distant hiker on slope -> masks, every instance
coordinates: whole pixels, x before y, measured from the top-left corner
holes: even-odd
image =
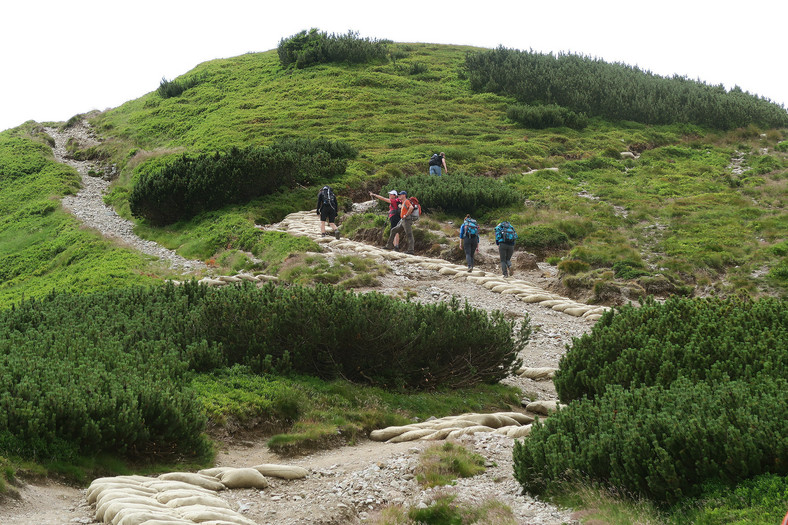
[[[338,206],[336,197],[329,186],[324,186],[320,191],[318,195],[317,206],[317,213],[320,217],[321,223],[321,235],[325,236],[329,234],[325,232],[326,221],[328,221],[333,229],[333,232],[336,239],[339,239],[339,230],[335,223],[338,211]]]
[[[474,255],[478,248],[479,242],[479,231],[477,221],[469,216],[471,215],[466,215],[460,230],[460,243],[465,252],[466,257],[466,261],[468,268],[468,272],[472,272],[474,265]]]
[[[404,231],[408,243],[407,254],[414,254],[414,245],[415,243],[412,230],[412,223],[416,221],[421,214],[421,208],[416,199],[408,199],[406,191],[399,191],[399,198],[403,201],[400,213],[400,222],[390,231],[390,235],[387,243],[384,249],[389,250],[393,250],[393,243],[395,236]]]
[[[391,229],[395,228],[400,221],[400,209],[403,201],[398,198],[398,194],[396,190],[392,190],[388,192],[388,198],[387,198],[369,191],[369,195],[382,201],[389,203],[389,210],[388,215]],[[399,252],[399,234],[397,234],[394,239],[394,249]]]
[[[441,168],[448,176],[448,171],[446,165],[445,158],[445,154],[446,153],[442,152],[438,154],[433,154],[429,162],[429,174],[431,175],[442,176]]]
[[[503,221],[495,227],[495,234],[496,244],[498,245],[502,271],[504,278],[513,275],[513,271],[511,267],[511,259],[514,252],[515,242],[517,238],[517,234],[512,225],[507,221]]]

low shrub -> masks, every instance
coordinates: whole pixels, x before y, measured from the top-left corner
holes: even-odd
[[[695,383],[682,376],[668,386],[647,386],[629,390],[611,384],[599,398],[577,400],[547,419],[545,423],[537,422],[527,440],[515,442],[514,455],[515,477],[525,490],[534,494],[542,494],[569,480],[581,480],[613,487],[635,497],[647,497],[658,503],[672,504],[685,497],[699,495],[703,481],[717,480],[730,485],[763,473],[788,474],[788,437],[785,433],[786,400],[784,394],[788,385],[784,378],[766,379],[752,383],[735,381],[713,384],[706,382]]]
[[[157,92],[161,98],[165,99],[180,96],[185,91],[200,84],[203,80],[197,77],[193,77],[177,80],[170,81],[163,77],[157,90]]]
[[[585,115],[554,104],[546,105],[514,105],[509,107],[506,114],[508,118],[526,127],[536,129],[542,129],[554,127],[567,127],[578,130],[584,129],[588,124],[588,119]]]
[[[206,418],[186,380],[190,371],[210,372],[229,364],[247,364],[255,371],[295,372],[325,379],[342,378],[379,387],[430,390],[495,383],[511,374],[521,363],[517,356],[531,332],[527,321],[515,334],[515,324],[496,312],[491,314],[454,302],[438,305],[407,304],[380,294],[357,295],[324,285],[309,288],[269,285],[259,289],[252,285],[209,289],[192,281],[177,287],[170,283],[160,287],[120,289],[91,294],[53,293],[42,299],[24,301],[0,313],[0,455],[67,460],[106,452],[133,457],[142,454],[203,457],[210,452],[202,433]]]
[[[589,333],[579,338],[561,359],[554,381],[558,395],[564,402],[601,395],[608,385],[616,384],[625,387],[661,385],[666,387],[681,376],[697,381],[753,380],[761,376],[788,377],[788,306],[785,300],[766,298],[755,301],[736,299],[703,299],[671,298],[661,304],[652,299],[645,300],[639,307],[625,306],[605,314]]]
[[[290,37],[280,40],[277,50],[282,67],[287,67],[294,64],[299,69],[313,65],[323,63],[345,62],[353,64],[364,63],[377,60],[386,60],[388,55],[388,45],[391,41],[363,38],[359,38],[358,33],[351,31],[344,35],[328,34],[314,28],[308,31],[304,30]]]
[[[590,267],[588,263],[582,261],[571,259],[567,259],[559,262],[557,266],[559,270],[570,275],[588,271]]]
[[[561,250],[567,248],[569,244],[569,238],[565,233],[554,227],[546,225],[538,225],[534,226],[527,226],[518,231],[518,242],[526,250],[538,252],[552,250]]]
[[[386,187],[386,192],[388,188],[407,191],[409,196],[416,196],[426,212],[434,210],[441,210],[445,212],[461,214],[472,213],[479,215],[486,209],[492,209],[510,206],[521,201],[521,196],[504,182],[490,178],[480,176],[458,175],[439,177],[424,175],[418,175],[405,178],[393,178]]]
[[[306,185],[343,174],[347,166],[347,159],[354,157],[358,152],[348,144],[326,140],[289,139],[282,140],[267,148],[254,147],[232,148],[228,151],[197,155],[185,154],[164,162],[157,160],[140,165],[137,169],[137,178],[129,198],[129,203],[132,214],[146,219],[157,225],[167,224],[192,217],[202,211],[215,210],[227,205],[247,202],[257,197],[300,185]]]

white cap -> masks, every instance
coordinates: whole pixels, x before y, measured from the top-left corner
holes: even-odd
[[[392,190],[387,193],[394,195],[396,195],[399,193],[395,190]]]

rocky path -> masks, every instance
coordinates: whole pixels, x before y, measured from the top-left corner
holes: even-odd
[[[98,143],[87,125],[83,123],[62,131],[57,128],[45,128],[46,132],[56,140],[53,152],[56,160],[73,167],[80,173],[83,188],[75,195],[64,197],[62,202],[64,208],[81,220],[86,226],[96,229],[104,236],[118,241],[145,254],[159,258],[169,264],[172,268],[187,272],[206,269],[206,265],[201,261],[186,259],[173,251],[165,248],[154,242],[142,239],[133,233],[133,223],[121,217],[111,208],[104,204],[103,195],[109,186],[109,182],[100,177],[89,175],[91,171],[99,171],[96,165],[89,161],[78,161],[68,155],[66,146],[70,138],[76,140],[83,149]]]
[[[491,498],[510,506],[518,524],[560,524],[573,522],[570,510],[562,510],[522,494],[512,475],[512,437],[486,432],[457,437],[458,441],[486,458],[488,467],[484,474],[459,481],[454,487],[424,490],[414,480],[419,452],[434,441],[389,443],[364,440],[356,445],[324,451],[295,459],[278,457],[269,452],[261,435],[259,439],[225,443],[217,455],[217,466],[248,467],[262,463],[292,464],[308,469],[309,476],[295,480],[270,479],[266,489],[235,489],[217,493],[236,511],[257,524],[328,524],[361,523],[372,520],[385,505],[424,506],[439,492],[456,494],[459,500],[475,505]],[[601,310],[547,292],[554,269],[542,264],[538,269],[519,270],[515,279],[503,280],[494,265],[469,273],[444,261],[386,251],[363,243],[320,237],[318,221],[313,213],[295,213],[271,228],[311,237],[323,245],[327,258],[350,253],[379,259],[391,268],[375,291],[401,296],[404,289],[416,300],[431,304],[456,296],[481,309],[498,310],[515,319],[529,318],[535,332],[521,355],[527,368],[555,368],[570,341],[590,330]],[[185,272],[201,268],[201,261],[189,261],[134,235],[130,224],[104,205],[101,196],[108,183],[86,174],[91,167],[65,158],[65,145],[68,135],[48,129],[56,139],[56,156],[81,171],[85,188],[77,196],[64,199],[64,207],[107,237],[114,237],[139,250],[164,259]],[[20,488],[20,498],[0,503],[0,525],[36,525],[97,524],[95,507],[86,502],[86,491],[52,483],[44,485],[28,485]],[[517,375],[504,380],[523,391],[523,404],[536,400],[554,401],[556,396],[552,381]]]

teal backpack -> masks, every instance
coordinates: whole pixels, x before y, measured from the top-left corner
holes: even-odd
[[[504,242],[508,244],[511,244],[515,242],[517,238],[517,234],[512,225],[508,221],[503,221],[495,228],[495,232],[496,242],[500,243]]]

